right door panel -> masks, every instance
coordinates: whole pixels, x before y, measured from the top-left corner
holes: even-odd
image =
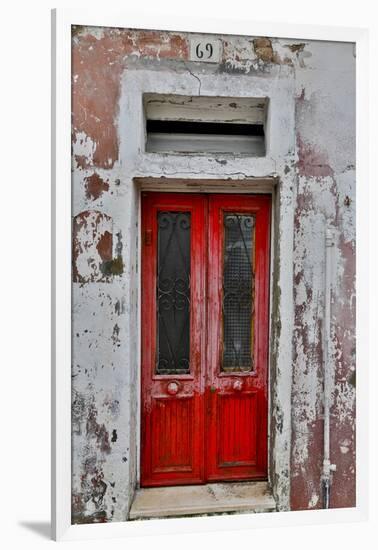
[[[267,477],[267,381],[269,293],[270,196],[213,195],[209,197],[208,282],[208,335],[206,381],[207,426],[206,435],[206,476],[208,480],[256,479]]]

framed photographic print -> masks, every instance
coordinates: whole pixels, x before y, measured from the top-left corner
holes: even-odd
[[[216,20],[160,18],[105,12],[70,10],[53,12],[54,168],[54,243],[53,480],[54,537],[60,540],[118,536],[129,534],[356,520],[366,515],[367,481],[360,455],[366,451],[366,402],[356,404],[356,393],[366,390],[367,378],[363,363],[367,335],[356,331],[356,321],[366,305],[366,219],[360,219],[357,248],[356,209],[366,204],[366,117],[362,108],[368,91],[362,53],[367,49],[367,34],[364,30]]]

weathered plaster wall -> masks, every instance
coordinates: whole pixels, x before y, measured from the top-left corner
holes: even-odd
[[[291,503],[293,508],[302,509],[322,507],[321,493],[319,489],[319,475],[321,470],[323,438],[322,397],[322,372],[323,344],[322,339],[324,303],[324,269],[325,255],[324,244],[326,223],[333,230],[335,240],[332,307],[332,334],[331,351],[334,374],[333,405],[331,412],[331,461],[337,465],[331,492],[331,507],[355,506],[355,458],[354,405],[355,393],[352,376],[355,368],[355,148],[355,72],[353,46],[345,44],[331,44],[319,42],[315,48],[310,48],[312,55],[307,62],[309,67],[296,69],[296,89],[297,199],[294,223],[294,278],[295,312],[292,413],[293,422],[292,439]]]
[[[331,506],[349,506],[354,504],[354,390],[351,377],[354,367],[354,238],[355,234],[354,169],[354,58],[352,45],[246,37],[223,37],[223,58],[219,66],[188,62],[188,34],[92,28],[73,28],[72,56],[73,282],[73,353],[72,364],[73,522],[125,521],[138,475],[139,315],[138,242],[139,194],[131,179],[135,175],[244,179],[251,176],[280,176],[276,197],[275,255],[273,279],[271,358],[271,408],[270,465],[272,481],[280,510],[321,507],[322,415],[322,323],[324,308],[324,233],[327,222],[334,228],[336,240],[332,321],[332,346],[335,369],[332,418],[331,458],[337,465],[331,497]],[[157,155],[152,158],[142,153],[142,132],[135,134],[136,124],[143,125],[138,105],[132,106],[133,92],[145,88],[151,91],[197,94],[254,95],[257,88],[276,94],[267,157],[260,162],[204,158],[172,159]]]

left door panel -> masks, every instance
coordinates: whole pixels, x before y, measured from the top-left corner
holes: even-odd
[[[153,486],[204,483],[204,386],[203,371],[205,319],[204,314],[206,265],[205,256],[205,199],[201,195],[146,193],[142,195],[142,382],[141,486]]]

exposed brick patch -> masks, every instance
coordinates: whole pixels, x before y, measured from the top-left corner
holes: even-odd
[[[101,212],[88,210],[80,213],[74,218],[73,225],[73,281],[82,283],[93,282],[106,282],[111,279],[102,272],[101,266],[105,262],[111,261],[112,257],[112,239],[113,225],[111,217]]]
[[[271,40],[267,38],[257,38],[253,40],[255,52],[258,58],[262,61],[266,63],[273,62],[274,60],[274,54],[272,46]]]
[[[104,191],[109,191],[109,183],[100,176],[96,172],[89,176],[84,179],[85,183],[86,195],[87,199],[90,199],[94,200],[98,199],[102,195]]]

